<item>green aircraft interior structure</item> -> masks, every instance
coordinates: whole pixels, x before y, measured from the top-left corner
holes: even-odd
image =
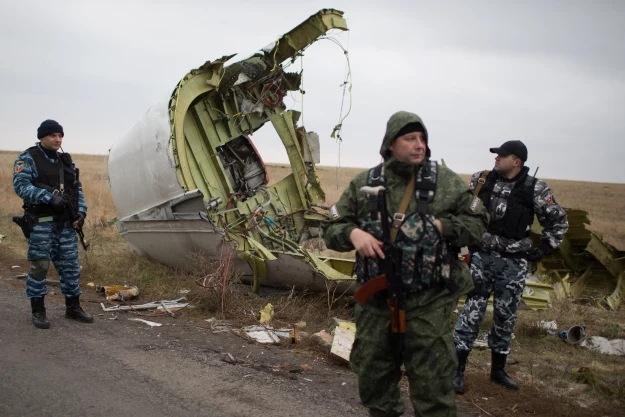
[[[287,108],[283,99],[289,91],[299,91],[302,74],[285,70],[306,48],[333,30],[347,31],[347,25],[341,10],[325,9],[313,15],[271,44],[246,59],[227,65],[234,55],[208,62],[184,76],[175,88],[166,106],[167,129],[162,119],[164,111],[157,106],[149,110],[146,116],[120,143],[113,146],[109,155],[109,182],[118,213],[118,227],[132,248],[166,264],[189,267],[184,252],[200,251],[214,257],[223,257],[225,247],[234,249],[239,260],[244,260],[251,272],[255,292],[261,283],[276,286],[294,286],[300,289],[327,290],[328,283],[348,290],[353,284],[353,261],[316,255],[298,244],[305,237],[318,237],[320,221],[326,218],[325,195],[315,168],[318,157],[319,136],[299,124],[300,112]],[[292,173],[275,184],[268,185],[267,170],[249,135],[268,124],[272,126],[286,149]],[[171,182],[170,170],[174,170],[177,184],[169,184],[166,196],[157,189]],[[163,163],[164,133],[168,128],[167,161]],[[136,166],[138,160],[144,160],[145,166]],[[157,190],[147,194],[145,187]]]

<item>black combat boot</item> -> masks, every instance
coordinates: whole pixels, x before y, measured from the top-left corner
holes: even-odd
[[[94,319],[83,310],[80,305],[79,297],[65,297],[66,305],[66,311],[65,318],[72,319],[80,322],[87,323],[93,323]]]
[[[519,390],[518,384],[503,370],[506,364],[507,358],[506,354],[497,353],[493,351],[492,354],[492,362],[490,379],[494,382],[503,386],[509,389],[515,390]]]
[[[452,384],[455,392],[458,394],[463,394],[465,391],[464,375],[467,359],[469,355],[470,351],[460,350],[461,351],[456,351],[458,360],[458,366],[453,376]]]
[[[39,297],[35,298],[31,298],[32,320],[35,327],[42,329],[47,329],[50,327],[50,323],[47,318],[45,306],[44,301],[44,297]]]

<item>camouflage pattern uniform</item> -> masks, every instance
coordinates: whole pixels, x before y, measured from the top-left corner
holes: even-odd
[[[59,224],[51,220],[34,224],[28,243],[27,257],[30,262],[30,269],[26,282],[26,296],[31,299],[45,296],[48,292],[46,286],[45,281],[50,262],[52,261],[59,275],[62,293],[69,298],[81,296],[81,291],[79,286],[80,270],[78,259],[77,237],[74,229],[69,221]],[[13,184],[15,192],[23,199],[25,204],[50,204],[52,199],[52,192],[32,185],[37,182],[39,177],[35,163],[30,153],[26,151],[20,154],[16,160],[14,166]],[[81,184],[79,182],[79,194],[77,211],[85,216],[87,211]],[[45,156],[52,163],[59,164],[58,160]],[[75,164],[71,167],[75,172]],[[36,146],[41,147],[38,142]]]
[[[398,384],[401,377],[401,364],[405,366],[410,386],[410,397],[417,416],[456,416],[455,396],[450,382],[456,363],[450,319],[454,301],[472,289],[468,266],[454,255],[451,265],[452,277],[458,285],[458,290],[451,294],[443,285],[406,294],[406,331],[403,353],[391,337],[390,318],[385,292],[374,294],[364,306],[356,305],[356,335],[349,363],[358,376],[360,397],[364,406],[368,408],[371,416],[399,416],[405,411]],[[485,231],[489,216],[482,206],[474,213],[470,208],[472,194],[460,177],[448,168],[439,165],[437,176],[437,191],[427,211],[442,222],[444,240],[456,248],[477,243]],[[354,228],[360,227],[370,214],[368,199],[359,189],[367,183],[368,170],[354,177],[333,209],[333,219],[323,224],[324,240],[329,248],[339,251],[349,251],[354,249],[349,236]],[[417,115],[401,111],[390,118],[380,152],[384,158],[384,184],[386,188],[388,213],[396,213],[408,183],[418,165],[399,161],[388,155],[388,149],[398,132],[409,123],[422,122]],[[405,213],[415,213],[417,204],[414,197]],[[357,268],[358,281],[363,282],[362,272]]]
[[[488,343],[493,352],[506,355],[510,352],[510,345],[517,314],[517,310],[525,285],[525,280],[528,270],[527,252],[531,252],[532,242],[529,236],[518,240],[503,237],[493,233],[489,225],[489,230],[480,241],[478,249],[471,254],[471,273],[475,288],[468,296],[464,308],[455,325],[454,341],[457,351],[471,351],[486,311],[488,299],[494,292],[494,322],[489,334]],[[558,247],[568,229],[567,214],[557,202],[551,190],[544,181],[528,176],[527,181],[533,182],[533,211],[543,228],[540,246],[533,251],[540,251],[541,255],[547,254]],[[491,216],[491,222],[502,219],[506,213],[509,203],[505,196],[510,196],[516,182],[499,176],[494,184],[490,199],[485,204]],[[471,177],[470,189],[474,190],[482,173],[478,172]],[[528,173],[529,168],[524,167],[520,175]]]

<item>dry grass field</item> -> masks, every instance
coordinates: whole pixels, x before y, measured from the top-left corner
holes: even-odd
[[[555,337],[546,335],[534,325],[539,320],[557,320],[560,329],[575,324],[586,324],[590,335],[602,335],[610,338],[625,337],[625,308],[612,313],[591,306],[564,301],[555,303],[552,308],[541,312],[523,311],[520,316],[512,356],[517,363],[510,366],[510,372],[523,383],[524,389],[518,394],[495,389],[488,383],[489,351],[475,351],[470,360],[468,379],[472,391],[457,400],[475,407],[482,416],[618,416],[625,405],[625,363],[622,358],[607,356],[561,342]],[[255,298],[217,286],[210,291],[196,285],[198,279],[210,275],[216,265],[200,261],[196,274],[173,270],[133,254],[112,225],[116,215],[107,181],[106,156],[75,155],[76,165],[81,168],[81,178],[89,210],[84,233],[92,244],[88,253],[81,250],[82,283],[138,285],[142,293],[137,302],[177,298],[180,290],[191,289],[190,298],[198,308],[184,312],[191,320],[216,315],[243,323],[255,321],[255,317],[244,312],[259,311],[267,302],[267,298]],[[590,228],[619,249],[625,250],[625,185],[554,180],[548,180],[558,201],[566,207],[588,210],[592,224]],[[276,313],[274,319],[279,326],[305,320],[309,332],[332,327],[332,317],[351,318],[346,299],[332,299],[327,294],[308,295],[282,295],[271,297]],[[11,222],[10,215],[21,213],[21,202],[12,189],[13,164],[18,152],[0,152],[0,191],[3,197],[0,207],[0,235],[5,235],[0,244],[0,262],[21,265],[23,271],[29,267],[25,261],[26,243],[18,228]],[[336,201],[347,184],[362,169],[318,167],[326,192],[328,205]],[[289,165],[273,164],[269,166],[271,182],[275,182],[290,172]],[[99,302],[98,295],[86,288],[85,299]],[[485,331],[490,324],[488,318],[482,327]],[[314,349],[304,344],[295,349]],[[462,175],[468,182],[469,175]]]

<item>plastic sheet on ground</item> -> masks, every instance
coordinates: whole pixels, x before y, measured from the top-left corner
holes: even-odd
[[[610,340],[606,338],[598,336],[593,336],[588,338],[581,343],[580,346],[586,347],[592,350],[595,350],[603,354],[614,355],[622,356],[625,355],[625,339],[616,339]]]

